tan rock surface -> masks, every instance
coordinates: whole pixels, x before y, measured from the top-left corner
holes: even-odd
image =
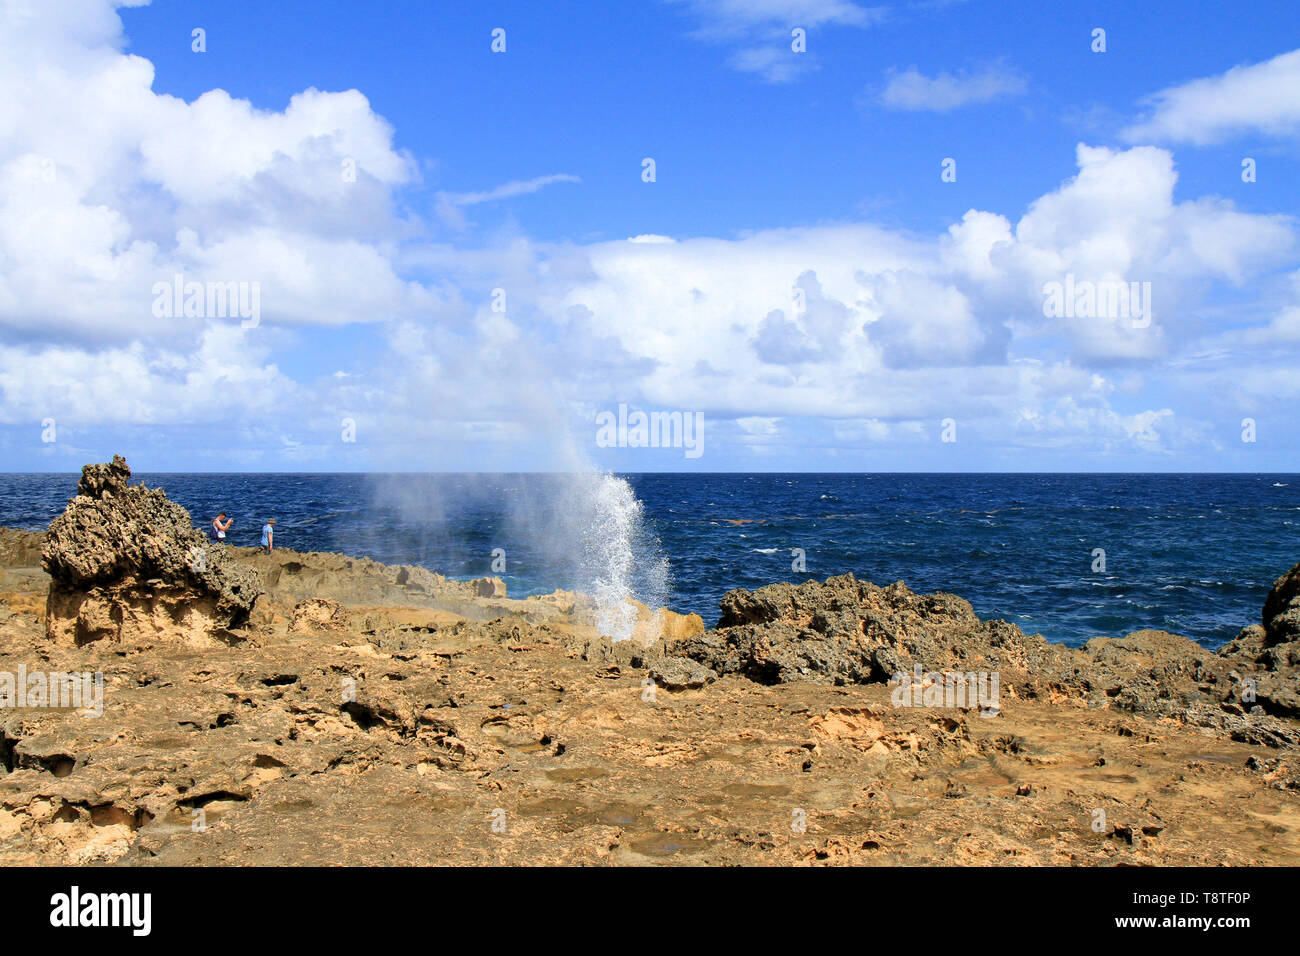
[[[152,864],[726,864],[1293,865],[1300,862],[1300,775],[1294,642],[1272,619],[1291,613],[1289,595],[1270,599],[1271,616],[1216,654],[1174,635],[1148,631],[1064,649],[1001,622],[981,622],[962,599],[842,578],[728,594],[721,627],[705,633],[699,619],[640,611],[640,639],[612,644],[592,627],[585,597],[565,592],[517,601],[490,586],[338,555],[229,550],[230,559],[257,572],[267,589],[229,643],[188,640],[184,600],[154,599],[176,628],[139,643],[52,640],[46,622],[49,576],[32,564],[43,536],[0,531],[0,673],[102,673],[102,714],[34,706],[0,709],[0,862]],[[897,706],[891,669],[998,669],[1002,689],[995,716],[976,707]]]

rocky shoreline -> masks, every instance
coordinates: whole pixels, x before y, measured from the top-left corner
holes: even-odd
[[[497,578],[457,582],[425,570],[334,554],[213,547],[163,491],[129,484],[125,461],[86,467],[78,494],[46,533],[0,529],[0,674],[102,674],[101,714],[28,699],[0,710],[0,862],[54,864],[480,864],[484,863],[1266,865],[1300,863],[1300,565],[1278,579],[1259,620],[1217,653],[1167,632],[1141,631],[1068,649],[1002,621],[981,621],[962,597],[840,578],[728,592],[717,623],[641,607],[633,640],[612,644],[597,632],[588,600],[572,591],[514,600]],[[951,700],[952,675],[970,679],[969,693]]]

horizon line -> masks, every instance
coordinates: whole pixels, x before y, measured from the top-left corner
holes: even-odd
[[[1285,476],[1300,477],[1300,472],[1276,471],[1137,471],[1115,470],[1079,471],[1054,470],[984,471],[915,471],[893,470],[867,471],[799,471],[777,470],[749,471],[621,471],[596,468],[587,470],[457,471],[372,470],[292,471],[271,470],[215,471],[189,470],[159,471],[146,469],[132,470],[132,475],[175,476],[210,475],[218,476],[263,475],[301,476],[352,475],[496,476],[503,475],[565,475],[610,474],[617,476],[754,476],[760,475],[833,476],[868,476],[887,475],[910,476],[1090,476],[1109,475],[1142,476]],[[62,476],[79,477],[80,471],[0,471],[0,477],[35,476]]]

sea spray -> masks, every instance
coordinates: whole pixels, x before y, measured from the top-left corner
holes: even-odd
[[[594,623],[601,634],[617,641],[632,637],[639,623],[635,598],[655,612],[669,600],[669,565],[628,480],[587,469],[564,473],[497,475],[382,475],[369,478],[375,517],[363,539],[340,548],[349,551],[356,549],[389,562],[425,564],[433,570],[456,577],[475,577],[490,573],[509,578],[512,598],[562,588],[583,592],[591,598]],[[501,555],[501,567],[492,567],[493,554]],[[646,630],[655,632],[653,619]]]
[[[576,475],[580,492],[587,503],[580,530],[583,560],[582,576],[595,605],[596,626],[600,634],[616,642],[631,638],[637,623],[637,608],[631,601],[636,597],[653,610],[660,608],[666,600],[668,591],[668,562],[660,552],[658,542],[647,530],[643,506],[626,480],[609,474]]]

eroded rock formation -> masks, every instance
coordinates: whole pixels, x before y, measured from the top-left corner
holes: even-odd
[[[51,523],[42,551],[42,565],[51,578],[46,614],[46,634],[57,642],[83,644],[100,640],[135,645],[165,640],[200,646],[233,639],[232,630],[243,626],[263,589],[257,573],[235,561],[223,546],[214,545],[194,526],[188,510],[167,499],[164,490],[129,484],[130,470],[122,456],[115,456],[111,463],[86,465],[76,493],[63,513]]]
[[[1265,605],[1265,626],[1251,625],[1217,654],[1184,637],[1153,630],[1136,631],[1121,639],[1098,637],[1077,649],[1059,645],[1002,620],[981,621],[966,600],[947,593],[915,594],[900,581],[884,588],[846,575],[795,585],[780,582],[752,592],[739,588],[724,595],[718,628],[668,644],[666,652],[695,660],[721,674],[737,674],[762,684],[812,682],[839,685],[882,683],[920,667],[925,672],[998,672],[1003,692],[1019,697],[1069,701],[1174,720],[1275,747],[1300,745],[1300,730],[1292,718],[1300,717],[1300,646],[1290,629],[1300,617],[1300,564],[1277,582]]]

